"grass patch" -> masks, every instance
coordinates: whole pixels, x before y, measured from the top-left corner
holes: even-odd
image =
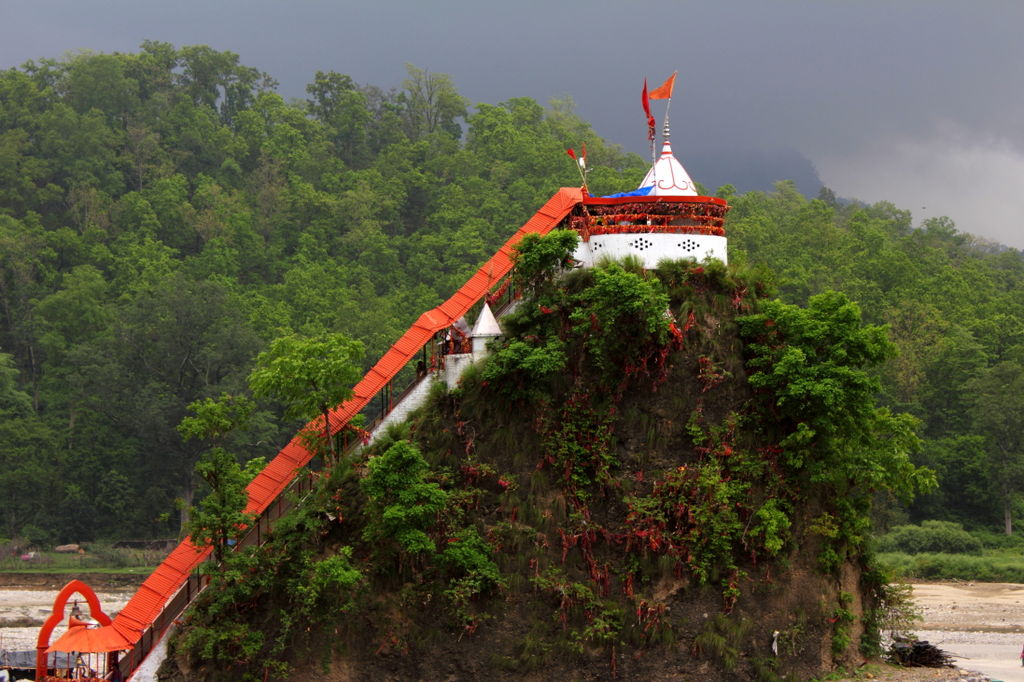
[[[964,580],[982,582],[1003,582],[1024,583],[1024,558],[1017,551],[997,550],[985,550],[982,555],[973,555],[942,553],[909,554],[893,552],[879,553],[877,559],[881,567],[894,575],[907,579],[930,580]]]
[[[90,547],[86,554],[68,554],[49,551],[37,552],[32,559],[24,560],[18,555],[8,555],[0,557],[0,572],[9,573],[79,573],[83,572],[121,574],[141,574],[151,572],[168,554],[164,551],[115,548],[105,545],[96,545]]]

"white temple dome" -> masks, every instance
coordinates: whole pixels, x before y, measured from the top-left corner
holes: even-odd
[[[681,163],[673,155],[670,142],[668,138],[668,130],[666,125],[665,138],[661,154],[642,181],[640,188],[653,187],[647,196],[698,196],[696,186]]]
[[[503,332],[490,307],[485,300],[479,316],[470,334],[471,338],[485,337],[490,338],[501,336]]]

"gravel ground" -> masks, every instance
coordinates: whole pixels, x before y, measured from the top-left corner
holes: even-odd
[[[916,633],[920,639],[927,640],[954,656],[958,665],[1006,682],[1024,682],[1024,669],[1021,665],[1021,652],[1024,645],[1024,585],[1001,583],[930,583],[914,585],[914,598],[924,618]]]

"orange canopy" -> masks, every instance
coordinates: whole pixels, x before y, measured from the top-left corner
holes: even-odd
[[[67,652],[76,652],[99,653],[122,650],[131,648],[132,644],[128,642],[111,626],[106,626],[95,628],[88,628],[85,622],[72,617],[69,621],[69,629],[56,641],[47,648],[46,653],[58,651]]]

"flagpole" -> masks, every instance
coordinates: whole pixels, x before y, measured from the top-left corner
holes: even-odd
[[[664,120],[663,137],[663,141],[668,141],[670,137],[669,115],[674,87],[674,79],[678,72],[674,72],[672,77],[672,86],[669,93]]]
[[[667,141],[670,137],[669,114],[672,99],[670,95],[667,101],[666,110],[664,118],[663,133],[663,142]]]

